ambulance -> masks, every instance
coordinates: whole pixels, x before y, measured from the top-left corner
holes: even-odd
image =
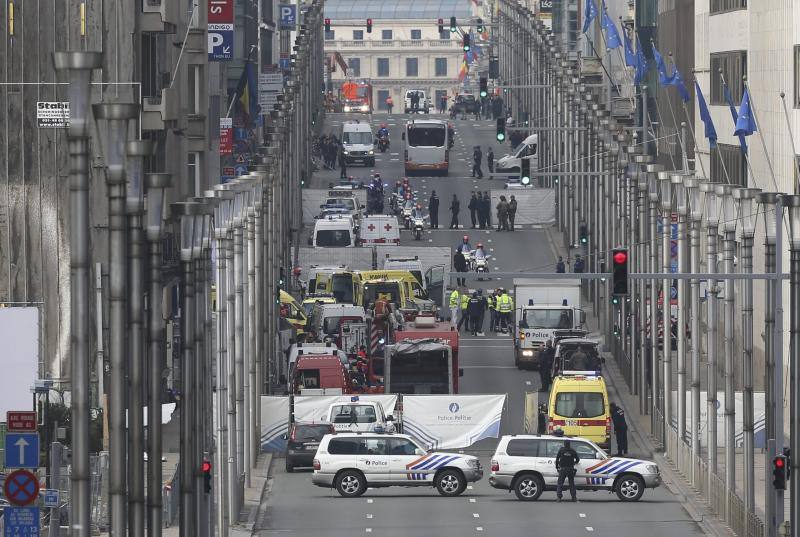
[[[554,379],[550,392],[547,422],[547,433],[551,434],[558,429],[562,430],[564,435],[586,438],[606,450],[610,450],[611,418],[607,388],[603,377],[593,371],[581,371],[559,376]]]

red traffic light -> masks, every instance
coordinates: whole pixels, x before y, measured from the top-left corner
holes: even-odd
[[[212,466],[211,462],[207,461],[203,461],[202,464],[201,468],[204,473],[208,473],[212,470]]]
[[[617,264],[623,264],[627,261],[628,257],[627,253],[622,251],[617,251],[619,252],[614,253],[613,258],[614,263]]]
[[[443,25],[443,18],[439,18],[438,20],[438,24],[441,25]]]
[[[782,457],[776,457],[774,460],[774,464],[776,468],[783,468],[785,465],[785,459]]]

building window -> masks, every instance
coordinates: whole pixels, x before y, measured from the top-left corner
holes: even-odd
[[[440,77],[446,77],[448,73],[447,72],[447,58],[435,58],[435,76]]]
[[[742,78],[747,72],[747,51],[731,51],[711,54],[710,60],[711,76],[711,104],[716,105],[727,105],[724,95],[722,81],[719,75],[720,69],[730,90],[733,101],[738,105],[741,101],[743,93],[743,85]]]
[[[449,30],[445,30],[441,32],[440,31],[439,39],[442,40],[450,40],[451,36],[451,34]]]
[[[327,41],[333,41],[335,38],[335,32],[336,31],[333,30],[329,31],[325,31],[324,34],[324,39]]]
[[[363,40],[364,38],[363,34],[364,34],[363,30],[353,30],[353,40]]]
[[[190,115],[195,115],[202,114],[202,89],[204,85],[204,81],[202,75],[202,66],[197,64],[189,64],[188,67],[188,90],[187,88],[188,98],[187,109]]]
[[[800,45],[795,45],[794,48],[794,108],[800,108]]]
[[[202,182],[203,173],[202,160],[202,153],[198,152],[187,152],[187,177],[189,184],[193,185],[195,194],[198,197],[203,195],[204,190],[204,186]]]
[[[348,58],[347,63],[348,61],[348,72],[349,76],[357,77],[361,77],[360,68],[360,58]]]
[[[392,40],[393,38],[393,31],[390,29],[385,29],[381,31],[381,39],[384,40]]]
[[[406,77],[418,77],[418,58],[406,58]]]
[[[411,29],[410,34],[411,32],[411,39],[414,40],[421,40],[422,38],[421,33],[421,29]]]
[[[377,58],[377,76],[382,77],[387,77],[390,75],[389,58]]]
[[[729,11],[747,9],[747,0],[710,0],[710,14],[715,14]]]
[[[736,186],[746,187],[748,183],[747,176],[747,167],[745,157],[742,153],[739,144],[732,145],[717,143],[718,151],[711,151],[711,180],[715,182],[725,183],[729,182],[725,175],[726,170],[730,180],[730,184]]]
[[[389,90],[377,90],[377,97],[378,101],[377,106],[378,110],[388,110],[388,105],[387,107],[386,101],[390,94]]]

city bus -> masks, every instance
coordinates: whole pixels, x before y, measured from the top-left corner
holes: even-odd
[[[449,136],[448,125],[446,121],[431,119],[414,120],[407,121],[402,137],[405,142],[404,158],[406,175],[429,172],[447,175],[449,170]]]

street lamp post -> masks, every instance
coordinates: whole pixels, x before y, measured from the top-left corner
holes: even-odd
[[[663,316],[662,337],[663,353],[663,398],[663,437],[665,453],[669,451],[667,434],[671,426],[672,408],[672,372],[671,313],[671,279],[669,275],[671,271],[671,247],[672,187],[670,180],[670,172],[666,171],[659,173],[660,194],[659,198],[662,215],[662,272],[665,276],[661,285]]]
[[[754,417],[753,384],[753,280],[742,280],[742,347],[743,407],[744,471],[745,508],[748,514],[755,513],[755,488]],[[754,199],[761,190],[756,188],[738,188],[733,190],[733,196],[737,203],[738,215],[742,225],[741,269],[742,274],[753,274],[753,244],[757,216],[753,209]]]
[[[659,309],[658,304],[658,280],[650,279],[649,299],[649,315],[651,375],[651,430],[655,431],[661,426],[658,422],[659,401],[661,397],[659,390],[661,373],[659,369],[658,348],[659,343],[658,332]],[[647,164],[648,179],[647,177],[648,186],[650,238],[647,244],[649,257],[649,272],[654,274],[659,271],[658,256],[659,246],[656,241],[658,236],[658,219],[659,187],[658,174],[663,172],[663,165],[657,164]]]
[[[692,460],[691,469],[691,481],[694,486],[698,488],[701,476],[697,475],[697,466],[696,462],[700,456],[700,393],[701,383],[700,356],[701,352],[700,337],[700,281],[693,278],[690,283],[691,359],[691,373],[690,382],[691,400],[690,433]],[[688,199],[688,206],[690,249],[690,273],[700,273],[700,227],[703,215],[706,192],[699,188],[701,182],[698,178],[687,176],[684,181]]]
[[[115,535],[125,537],[128,527],[127,513],[128,503],[128,456],[126,432],[126,410],[131,388],[127,380],[130,349],[127,344],[128,326],[126,304],[129,292],[128,283],[128,258],[126,202],[125,147],[127,141],[129,121],[139,116],[139,105],[130,103],[101,103],[92,106],[101,136],[99,142],[105,160],[109,224],[108,222],[109,326],[110,381],[109,390],[109,475],[110,517],[111,532]]]
[[[680,279],[677,282],[677,314],[677,429],[678,445],[686,441],[686,325],[686,280]],[[686,272],[686,256],[687,250],[686,229],[688,210],[688,201],[686,187],[684,183],[685,174],[672,174],[670,179],[672,184],[678,216],[677,243],[678,255],[678,262],[677,273],[682,274]],[[683,450],[678,450],[675,455],[679,458]]]
[[[71,343],[70,348],[72,392],[71,397],[71,433],[73,455],[71,481],[71,508],[70,519],[75,537],[89,537],[91,532],[90,433],[90,374],[91,352],[90,348],[89,281],[90,250],[89,219],[89,165],[88,154],[90,87],[92,71],[102,65],[102,54],[97,52],[53,52],[53,61],[56,71],[67,72],[69,78],[68,95],[70,106],[70,124],[68,129],[70,200],[70,305]],[[97,371],[97,375],[103,375],[103,371]]]
[[[130,536],[135,537],[143,537],[145,532],[145,476],[143,455],[145,450],[144,411],[145,404],[144,391],[145,360],[144,301],[145,292],[144,287],[144,232],[142,222],[145,180],[143,171],[144,159],[154,151],[154,142],[146,140],[134,140],[126,143],[127,203],[128,217],[130,273],[130,290],[128,303],[130,364],[129,380],[130,392],[128,419],[128,451],[131,455],[129,473],[130,487],[129,518]],[[149,464],[160,466],[160,456],[156,459],[149,459]]]
[[[149,319],[149,343],[148,394],[148,479],[147,498],[148,522],[148,537],[160,537],[162,532],[162,511],[163,507],[162,494],[162,431],[161,418],[163,379],[166,357],[165,326],[162,309],[162,245],[164,222],[165,190],[172,185],[171,175],[163,173],[152,173],[145,176],[145,184],[147,193],[146,204],[146,236],[149,243],[150,262]]]
[[[797,455],[800,451],[800,386],[797,379],[800,374],[800,195],[782,195],[782,204],[788,208],[790,229],[790,339],[791,343],[789,357],[790,381],[790,447],[792,455],[790,459],[790,482],[791,498],[790,509],[791,533],[792,537],[800,536],[800,481],[800,462]],[[783,364],[775,364],[776,368]],[[783,254],[778,250],[778,255]]]

